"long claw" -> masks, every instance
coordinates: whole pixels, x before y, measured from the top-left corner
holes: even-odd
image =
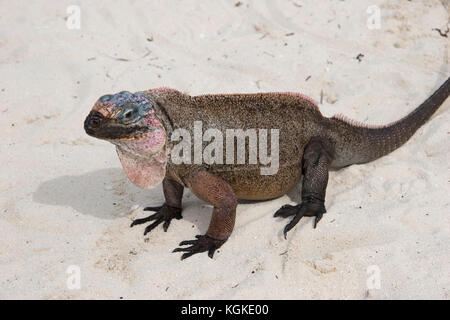
[[[299,205],[294,206],[286,205],[281,207],[275,214],[275,216],[287,217],[291,215],[295,212],[295,216],[285,227],[283,231],[284,237],[287,240],[287,234],[299,221],[302,217],[306,216],[311,217],[315,217],[314,228],[316,228],[317,224],[321,219],[326,211],[323,205],[321,206],[316,203],[303,202]]]
[[[171,252],[185,252],[180,259],[183,260],[193,255],[194,254],[202,252],[207,251],[209,257],[213,259],[214,252],[227,240],[218,240],[213,238],[206,235],[196,235],[197,240],[191,240],[183,241],[178,245],[182,246],[187,245],[191,245],[190,247],[180,248],[176,248]]]
[[[165,204],[163,206],[155,207],[147,207],[143,209],[146,211],[157,211],[157,212],[147,217],[139,219],[135,219],[131,224],[130,227],[137,225],[142,224],[149,221],[156,220],[156,221],[145,228],[144,235],[153,230],[157,226],[163,222],[163,229],[166,233],[170,225],[171,220],[174,218],[178,220],[182,218],[181,212],[181,208],[171,207]]]
[[[131,224],[130,223],[130,227],[144,223],[148,221],[150,221],[149,217],[145,217],[147,218],[137,219],[133,220]]]
[[[190,251],[192,252],[187,252],[182,255],[181,260],[183,260],[195,254],[196,253],[198,252]]]
[[[211,259],[212,259],[215,252],[216,248],[211,248],[210,250],[209,248],[208,255]]]
[[[275,212],[274,217],[279,217],[286,218],[290,216],[294,215],[298,212],[299,208],[299,206],[298,205],[294,206],[290,205],[283,205],[280,209]]]
[[[163,225],[163,228],[164,232],[167,232],[169,226],[171,221],[170,220],[166,220]]]
[[[316,229],[317,225],[322,218],[323,217],[323,213],[321,213],[317,215],[314,222],[314,229]]]
[[[192,247],[177,248],[172,251],[173,252],[187,252],[192,250],[195,246],[190,246]]]
[[[147,222],[150,221],[154,220],[158,218],[157,214],[154,214],[147,217],[139,219],[135,219],[131,224],[130,227],[132,227],[136,225],[142,224]]]
[[[287,239],[287,232],[291,230],[300,220],[304,215],[304,212],[300,211],[300,212],[296,214],[296,215],[291,221],[291,222],[286,225],[283,232],[284,234],[284,238]]]
[[[163,207],[163,204],[162,206],[152,207],[146,207],[142,210],[147,211],[152,211],[156,212],[160,211]]]
[[[164,219],[160,218],[145,228],[144,235],[145,235],[151,231],[160,224],[161,224],[163,220]]]
[[[186,240],[179,243],[180,246],[189,245],[195,244],[197,241],[195,240]]]

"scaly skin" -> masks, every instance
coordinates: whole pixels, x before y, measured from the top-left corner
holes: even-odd
[[[130,179],[141,188],[152,188],[164,178],[163,188],[166,201],[163,206],[151,209],[158,212],[149,217],[135,220],[132,225],[156,220],[146,228],[146,234],[162,222],[165,232],[173,218],[180,219],[183,188],[188,187],[198,197],[214,206],[211,222],[206,234],[198,236],[196,240],[184,241],[179,245],[192,245],[186,248],[178,248],[173,251],[183,251],[182,260],[198,252],[207,251],[209,256],[227,240],[234,227],[237,199],[262,200],[275,198],[287,193],[304,176],[301,204],[295,206],[285,205],[275,213],[276,217],[294,217],[284,230],[284,236],[304,216],[316,217],[314,228],[326,211],[324,204],[329,168],[340,168],[353,164],[369,162],[391,152],[407,141],[421,125],[425,123],[449,95],[450,84],[448,80],[429,98],[409,115],[394,123],[380,127],[365,126],[340,116],[326,118],[322,116],[316,104],[310,99],[299,94],[282,93],[216,95],[190,96],[172,89],[161,88],[133,94],[126,92],[101,97],[85,121],[86,132],[95,137],[108,140],[115,144],[125,171]],[[173,146],[170,138],[175,129],[185,129],[194,137],[194,121],[202,121],[203,129],[214,128],[224,132],[228,129],[279,129],[279,169],[274,175],[260,175],[261,164],[200,164],[174,164],[169,156]],[[204,141],[202,151],[208,143]],[[248,143],[245,150],[249,154]]]

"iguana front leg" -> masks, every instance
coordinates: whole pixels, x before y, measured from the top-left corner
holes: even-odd
[[[287,217],[295,215],[292,221],[284,228],[284,237],[286,238],[287,232],[295,226],[303,216],[316,217],[314,224],[314,229],[326,211],[324,203],[328,178],[329,165],[332,158],[332,153],[330,149],[328,141],[318,138],[313,138],[306,147],[303,156],[302,167],[304,179],[302,189],[302,203],[294,206],[288,205],[284,205],[275,213],[274,217]]]
[[[196,196],[202,200],[211,204],[214,206],[212,217],[209,227],[205,235],[197,235],[195,240],[184,241],[179,244],[180,246],[191,245],[191,247],[177,248],[172,252],[185,252],[180,259],[184,259],[194,254],[206,251],[208,251],[208,256],[212,258],[216,249],[222,246],[231,234],[234,227],[237,203],[237,199],[234,192],[229,184],[220,178],[212,174],[205,171],[199,171],[187,179],[187,185]]]
[[[163,179],[163,191],[165,198],[165,202],[162,206],[156,207],[148,207],[144,208],[144,211],[156,211],[156,213],[144,218],[134,220],[130,226],[131,227],[151,221],[157,220],[145,228],[144,235],[145,235],[152,230],[164,221],[163,228],[166,233],[172,219],[174,218],[178,220],[182,218],[181,212],[182,210],[182,199],[184,188],[182,185],[175,181],[167,178]]]

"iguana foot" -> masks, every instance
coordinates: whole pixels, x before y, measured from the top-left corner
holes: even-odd
[[[193,240],[183,241],[178,245],[182,246],[187,245],[191,245],[190,247],[180,248],[176,248],[171,252],[186,252],[182,255],[181,260],[182,260],[191,256],[194,254],[206,251],[208,251],[208,256],[212,259],[216,249],[220,248],[227,240],[218,240],[211,237],[207,235],[196,235],[197,240]]]
[[[293,228],[300,220],[303,216],[312,217],[316,217],[314,224],[315,229],[317,225],[321,219],[326,210],[323,204],[317,203],[304,202],[296,206],[289,205],[285,205],[280,208],[274,215],[274,217],[281,217],[286,218],[290,216],[295,215],[295,216],[289,224],[287,224],[283,231],[285,240],[287,236],[287,232]]]
[[[144,235],[145,235],[156,227],[164,221],[163,228],[166,233],[172,219],[174,218],[178,220],[182,218],[181,211],[183,210],[180,208],[172,207],[165,204],[158,207],[148,207],[144,208],[144,211],[155,211],[156,213],[144,218],[139,219],[135,219],[130,226],[131,227],[151,221],[157,220],[145,228]]]
[[[282,207],[275,212],[274,217],[279,217],[286,218],[290,216],[294,215],[298,212],[299,208],[300,205],[294,205],[296,206],[288,205],[283,205]]]

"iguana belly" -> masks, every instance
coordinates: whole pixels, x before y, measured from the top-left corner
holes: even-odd
[[[230,184],[238,199],[249,200],[267,200],[279,197],[287,193],[300,181],[301,175],[301,166],[297,164],[298,165],[293,165],[281,167],[276,174],[270,175],[261,175],[259,168],[254,170],[244,169],[240,171],[238,166],[232,171],[219,171],[213,170],[212,172]]]
[[[189,187],[186,181],[198,171],[206,171],[219,177],[225,181],[230,185],[238,199],[249,200],[267,200],[279,197],[287,193],[301,180],[302,170],[301,162],[302,156],[301,152],[296,152],[292,154],[285,150],[281,152],[279,164],[276,171],[272,174],[264,174],[260,169],[268,167],[258,164],[253,165],[247,164],[238,165],[216,164],[187,165],[185,164],[175,165],[170,160],[167,170],[166,176],[175,180],[186,187]]]

